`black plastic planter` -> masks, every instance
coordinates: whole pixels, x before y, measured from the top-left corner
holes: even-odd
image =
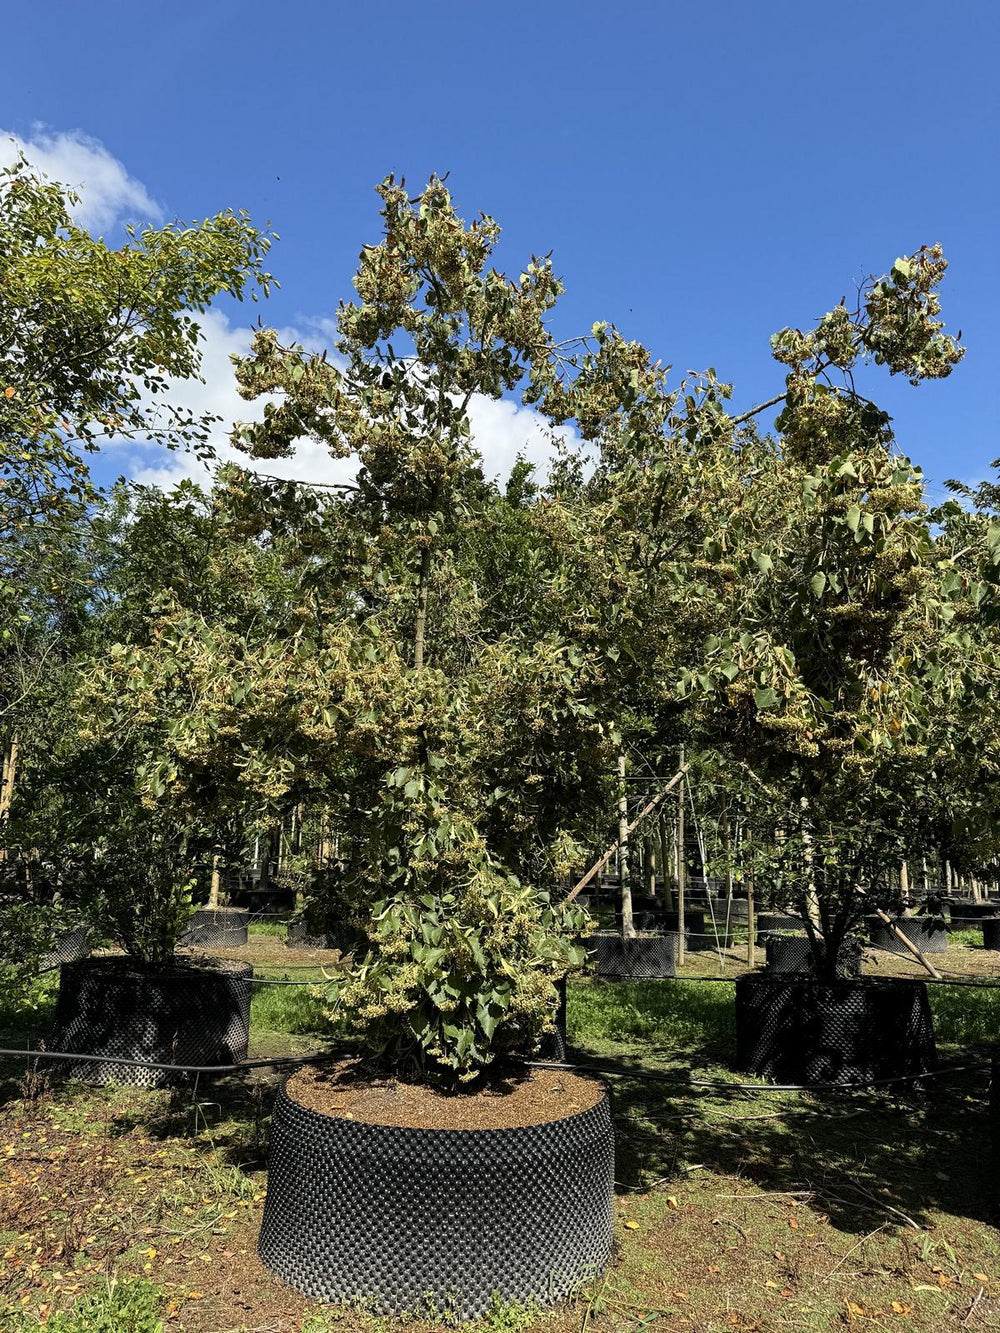
[[[588,945],[592,971],[597,975],[610,979],[643,980],[673,977],[676,973],[677,934],[671,933],[647,933],[624,939],[618,932],[597,932],[589,938]]]
[[[948,945],[948,933],[943,917],[917,917],[896,919],[893,923],[923,954],[946,953]],[[886,924],[878,916],[868,916],[866,920],[871,944],[889,953],[911,957],[911,953]]]
[[[920,981],[864,979],[829,983],[802,976],[751,973],[736,980],[737,1067],[750,1074],[781,1083],[867,1083],[881,1079],[906,1078],[928,1072],[935,1064],[935,1045],[926,985]]]
[[[779,931],[792,931],[805,932],[805,924],[800,917],[785,913],[763,912],[757,915],[755,924],[756,930],[760,933]]]
[[[153,969],[125,956],[82,959],[62,966],[53,1029],[47,1043],[49,1050],[109,1057],[106,1061],[58,1062],[68,1076],[89,1082],[110,1082],[152,1087],[166,1085],[179,1077],[168,1070],[145,1070],[117,1063],[114,1058],[180,1065],[209,1066],[235,1063],[247,1058],[252,966],[223,960],[198,962],[176,959],[172,965]]]
[[[81,925],[61,933],[55,939],[51,950],[42,955],[39,966],[42,971],[51,970],[64,963],[90,957],[90,941],[88,928]]]
[[[970,929],[976,928],[982,921],[994,918],[1000,915],[1000,903],[994,902],[951,903],[950,923],[953,930]]]
[[[320,933],[309,933],[306,922],[301,920],[288,923],[286,943],[288,948],[335,950],[346,952],[349,946],[344,934],[332,930]]]
[[[705,910],[701,908],[690,908],[685,904],[684,922],[685,934],[685,944],[689,951],[696,951],[715,948],[714,934],[709,938]],[[679,915],[677,911],[664,911],[661,915],[659,928],[673,934],[679,934]]]
[[[806,935],[789,935],[773,934],[764,939],[767,973],[815,975],[815,955],[810,941]],[[856,977],[860,975],[861,965],[860,951],[854,950],[843,954],[837,968],[838,975],[844,977]]]
[[[192,914],[186,930],[177,943],[180,948],[232,948],[247,945],[250,910],[231,907],[216,908],[199,908]]]
[[[273,1109],[266,1203],[258,1247],[261,1260],[286,1282],[312,1298],[338,1303],[360,1302],[375,1312],[472,1319],[483,1316],[494,1299],[551,1305],[606,1268],[612,1249],[614,1138],[608,1095],[589,1110],[547,1124],[496,1130],[417,1129],[344,1120],[312,1111],[293,1100],[283,1085]]]
[[[1000,917],[982,919],[983,943],[985,949],[991,951],[1000,951]]]

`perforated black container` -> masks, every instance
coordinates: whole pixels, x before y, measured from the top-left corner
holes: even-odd
[[[946,953],[948,945],[948,934],[946,924],[942,917],[918,917],[895,919],[893,923],[923,954]],[[887,952],[912,957],[908,949],[878,916],[868,916],[866,920],[870,939],[873,945]]]
[[[51,970],[63,963],[88,957],[91,951],[89,931],[86,926],[81,925],[60,933],[53,942],[53,949],[42,955],[39,964],[41,970]]]
[[[984,949],[992,951],[1000,951],[1000,917],[983,919],[981,923],[982,927]]]
[[[794,931],[805,933],[805,926],[802,918],[787,913],[767,912],[762,912],[756,915],[756,930],[760,933],[783,931],[789,932]]]
[[[582,1281],[603,1271],[612,1251],[614,1136],[607,1093],[592,1109],[548,1124],[501,1130],[416,1129],[348,1121],[310,1111],[293,1100],[283,1084],[273,1110],[266,1201],[258,1248],[262,1261],[293,1287],[313,1298],[338,1303],[360,1301],[378,1313],[446,1314],[465,1321],[484,1315],[496,1291],[504,1302],[531,1300],[547,1306],[567,1297]]]
[[[771,934],[764,939],[767,973],[791,973],[815,975],[816,967],[815,955],[810,941],[805,934],[797,935]],[[860,952],[852,949],[849,953],[845,951],[838,965],[838,975],[846,977],[860,976],[861,964]]]
[[[673,933],[648,933],[625,939],[618,933],[602,931],[590,936],[587,943],[591,969],[594,974],[610,979],[636,980],[655,979],[675,976],[676,970],[677,935]]]
[[[192,948],[232,948],[247,945],[250,910],[231,907],[195,909],[184,933],[178,941],[179,947]]]
[[[204,1066],[235,1063],[247,1057],[252,966],[225,960],[198,961],[175,960],[172,966],[152,969],[129,958],[115,956],[80,960],[62,965],[52,1032],[46,1042],[50,1050],[109,1057],[106,1061],[59,1062],[59,1068],[69,1076],[88,1082],[108,1082],[152,1087],[165,1085],[178,1078],[169,1071],[144,1070],[115,1062],[115,1057],[157,1063]]]
[[[287,929],[286,944],[288,948],[337,950],[343,952],[348,952],[352,944],[347,931],[309,932],[305,921],[299,920],[290,922]]]
[[[995,918],[1000,914],[1000,903],[994,902],[954,902],[950,903],[950,925],[953,930],[969,929],[978,926],[983,920]]]
[[[935,1064],[933,1026],[925,983],[917,981],[863,979],[830,983],[799,976],[754,973],[741,976],[736,981],[737,1068],[754,1075],[782,1083],[869,1083],[876,1079],[908,1077],[928,1072]]]

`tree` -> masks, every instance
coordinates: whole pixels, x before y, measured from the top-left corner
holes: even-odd
[[[954,682],[962,645],[954,630],[954,604],[961,592],[933,539],[918,471],[894,449],[888,416],[856,391],[851,372],[867,358],[917,382],[947,375],[963,352],[942,330],[936,289],[946,267],[938,247],[924,248],[863,288],[854,312],[841,303],[809,333],[786,328],[772,340],[776,358],[788,367],[784,391],[751,412],[732,418],[723,407],[730,391],[711,373],[676,392],[666,387],[666,369],[616,331],[598,324],[568,373],[552,360],[547,378],[537,377],[539,399],[557,421],[574,420],[602,449],[591,492],[602,518],[599,531],[587,503],[570,515],[587,548],[603,550],[602,567],[615,571],[597,604],[601,623],[625,624],[630,654],[683,703],[696,743],[734,754],[782,809],[785,856],[799,856],[795,893],[828,973],[834,968],[841,939],[866,909],[854,887],[886,891],[888,866],[899,859],[907,792],[916,762],[925,762],[941,681]],[[776,439],[760,439],[749,426],[763,407],[781,403]],[[646,686],[647,709],[659,692]]]
[[[348,883],[357,921],[366,928],[367,947],[341,989],[341,1001],[361,1025],[372,1056],[400,1071],[453,1080],[471,1079],[506,1052],[529,1050],[555,1008],[554,979],[583,958],[574,941],[583,913],[553,904],[547,890],[523,874],[548,858],[557,869],[568,848],[563,812],[536,794],[574,752],[602,751],[608,743],[587,701],[588,669],[550,629],[503,625],[485,612],[475,544],[506,503],[483,480],[471,439],[468,408],[472,395],[514,391],[550,344],[544,321],[560,289],[547,260],[533,260],[514,283],[487,266],[499,229],[489,217],[464,225],[437,179],[414,201],[391,179],[382,184],[384,239],[364,250],[356,280],[359,302],[342,307],[332,356],[280,346],[274,331],[262,330],[236,373],[245,395],[270,394],[262,422],[239,430],[237,439],[257,457],[285,456],[304,435],[358,461],[357,485],[324,513],[326,550],[339,550],[344,564],[326,564],[329,579],[316,577],[317,521],[313,508],[300,524],[305,579],[292,613],[297,628],[288,637],[248,643],[243,632],[196,617],[161,619],[152,642],[109,667],[102,697],[114,696],[113,673],[137,682],[118,710],[157,699],[178,662],[197,684],[198,707],[178,716],[145,768],[146,791],[193,791],[204,774],[215,773],[225,790],[281,801],[295,788],[322,799],[340,786],[345,798],[341,829],[356,855]],[[524,811],[546,813],[539,829]]]
[[[73,223],[71,212],[76,197],[62,186],[39,176],[22,158],[0,172],[0,744],[5,778],[0,813],[9,808],[25,738],[20,712],[40,660],[52,638],[52,623],[39,618],[38,589],[52,575],[43,569],[95,496],[86,459],[105,440],[150,437],[170,447],[206,448],[212,417],[190,413],[169,396],[171,383],[199,375],[201,333],[197,317],[221,294],[241,299],[268,291],[271,279],[262,266],[271,240],[251,225],[245,214],[227,211],[192,227],[128,228],[125,243],[115,249]]]

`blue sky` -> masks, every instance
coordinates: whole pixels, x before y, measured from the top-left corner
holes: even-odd
[[[241,207],[282,234],[270,264],[283,286],[264,313],[271,323],[309,330],[347,295],[360,244],[378,237],[376,181],[392,170],[416,186],[432,171],[445,172],[463,212],[489,211],[504,226],[500,265],[517,269],[530,251],[550,251],[569,289],[553,320],[560,336],[582,332],[596,319],[611,320],[679,370],[712,365],[735,384],[739,408],[772,395],[781,384],[767,337],[784,324],[806,325],[905,250],[940,240],[952,265],[944,286],[944,314],[970,350],[951,379],[914,389],[880,375],[866,383],[895,419],[899,444],[926,469],[937,490],[945,477],[980,478],[999,454],[995,384],[1000,348],[1000,297],[997,259],[1000,6],[983,0],[941,4],[843,0],[835,6],[725,0],[714,5],[514,1],[502,7],[452,0],[352,5],[303,0],[281,6],[250,0],[194,0],[143,10],[106,0],[54,0],[46,6],[13,6],[5,16],[0,129],[49,148],[49,161],[92,173],[107,196],[106,212],[141,212],[148,198],[167,217],[196,218],[226,206]],[[242,309],[211,327],[218,353],[210,362],[212,404],[227,412],[225,353],[239,344]],[[482,427],[505,433],[495,459],[503,462],[531,422],[512,410]],[[124,451],[116,463],[131,470],[155,467],[150,455]]]

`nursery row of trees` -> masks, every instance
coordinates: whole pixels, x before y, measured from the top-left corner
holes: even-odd
[[[103,933],[150,963],[170,956],[195,886],[296,810],[331,852],[309,871],[314,907],[354,929],[359,948],[334,993],[386,1061],[466,1077],[539,1032],[552,1008],[554,979],[581,960],[582,910],[563,901],[565,885],[597,857],[614,826],[620,755],[637,771],[670,776],[680,746],[694,762],[703,809],[740,830],[736,874],[782,868],[782,892],[812,918],[832,953],[870,902],[889,902],[901,862],[933,855],[972,875],[997,858],[1000,739],[988,698],[996,677],[1000,529],[992,487],[931,509],[919,470],[897,447],[889,417],[855,388],[854,372],[871,362],[916,384],[948,375],[963,353],[939,320],[940,248],[922,247],[806,329],[784,328],[771,341],[778,369],[756,408],[735,415],[716,372],[678,379],[657,355],[600,320],[584,336],[558,342],[551,329],[562,287],[549,259],[533,258],[511,279],[490,266],[500,229],[489,216],[465,223],[437,178],[415,198],[391,178],[381,184],[382,239],[362,250],[352,302],[340,305],[332,346],[315,355],[263,328],[234,372],[245,399],[265,398],[261,419],[232,431],[248,465],[222,467],[211,488],[94,490],[86,455],[104,437],[157,434],[168,444],[205,448],[209,423],[154,409],[172,378],[198,373],[197,312],[217,295],[267,291],[267,238],[240,215],[131,236],[115,251],[72,226],[64,193],[20,164],[0,176],[0,669],[2,957],[29,974],[56,904],[87,911]],[[517,394],[563,434],[547,476],[521,462],[499,483],[485,476],[469,423],[473,398]],[[357,465],[353,484],[323,489],[267,479],[265,460],[288,457],[307,438]]]

